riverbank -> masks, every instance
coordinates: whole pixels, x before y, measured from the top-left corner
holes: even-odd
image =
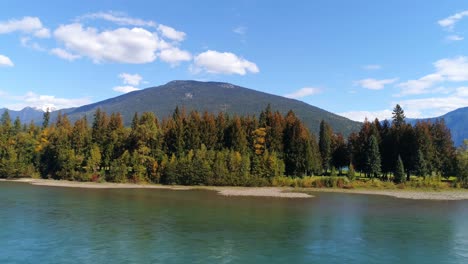
[[[425,200],[438,200],[445,201],[464,200],[468,200],[468,190],[461,189],[445,190],[431,190],[423,189],[419,190],[413,189],[394,189],[390,190],[378,189],[373,190],[371,189],[348,189],[326,188],[305,188],[303,189],[298,189],[298,191],[302,191],[306,193],[323,192],[347,193],[350,194],[373,195],[378,195],[389,196],[402,199]]]
[[[64,187],[75,188],[107,189],[128,189],[132,188],[155,189],[182,190],[200,190],[198,189],[217,191],[220,195],[227,196],[243,196],[266,197],[293,198],[311,198],[313,195],[300,192],[290,192],[294,188],[272,187],[229,187],[207,186],[180,186],[149,184],[116,183],[110,183],[80,182],[60,180],[37,179],[27,178],[21,179],[3,180],[1,181],[18,182],[22,182],[40,186]]]
[[[114,189],[118,188],[125,189],[133,188],[154,189],[181,190],[210,190],[215,191],[224,196],[241,196],[264,197],[295,198],[313,198],[315,193],[326,192],[372,195],[381,195],[404,199],[427,200],[468,200],[468,190],[461,189],[453,190],[439,190],[441,191],[422,189],[423,190],[407,189],[393,189],[389,190],[383,189],[351,189],[329,188],[303,188],[281,187],[234,187],[202,186],[177,186],[149,184],[115,183],[106,183],[80,182],[57,180],[37,179],[25,178],[23,179],[7,180],[3,179],[0,181],[18,182],[22,182],[40,186],[79,188],[110,189]]]

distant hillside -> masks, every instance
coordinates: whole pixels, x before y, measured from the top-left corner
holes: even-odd
[[[129,93],[99,102],[66,111],[71,119],[75,119],[87,114],[90,118],[98,107],[109,113],[118,111],[123,115],[124,121],[129,125],[135,112],[141,113],[147,111],[154,112],[160,119],[172,115],[176,106],[183,107],[188,111],[193,110],[213,112],[213,113],[224,112],[241,115],[252,114],[258,115],[270,103],[272,108],[284,114],[291,109],[306,123],[313,132],[318,133],[319,129],[319,124],[322,119],[330,123],[334,130],[347,135],[351,132],[359,130],[361,124],[300,101],[257,91],[226,83],[214,82],[184,81],[173,81],[163,85]]]
[[[43,111],[29,107],[27,107],[19,111],[12,110],[8,110],[8,112],[12,121],[14,121],[18,116],[22,123],[24,123],[29,124],[31,121],[36,122],[44,117],[43,116]],[[8,109],[4,108],[0,109],[0,114],[3,114],[3,112]]]
[[[452,138],[456,146],[462,145],[464,139],[468,139],[468,107],[467,107],[457,109],[439,117],[430,118],[426,119],[409,119],[409,122],[414,123],[421,120],[428,120],[434,122],[438,119],[444,119],[447,126],[450,130],[452,135]]]
[[[206,111],[214,113],[223,112],[241,115],[258,115],[269,103],[274,111],[279,111],[284,114],[292,110],[306,123],[311,131],[318,135],[320,121],[323,119],[333,127],[334,131],[342,133],[346,136],[352,132],[360,130],[360,123],[353,121],[300,101],[270,94],[226,83],[214,82],[182,81],[173,81],[166,84],[129,93],[113,98],[76,108],[59,110],[67,115],[73,121],[85,115],[91,120],[95,111],[98,107],[108,113],[120,112],[124,118],[125,124],[129,125],[135,112],[154,112],[160,119],[171,116],[176,106],[184,107],[187,112],[191,110]],[[22,122],[34,120],[38,124],[42,123],[43,111],[26,108],[21,111],[10,111],[13,120],[19,114]],[[51,115],[51,120],[55,119],[58,111],[53,111]]]

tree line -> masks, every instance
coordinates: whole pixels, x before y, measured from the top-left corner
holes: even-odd
[[[450,134],[442,120],[435,123],[421,122],[413,126],[406,123],[403,111],[398,105],[395,109],[392,123],[385,121],[364,122],[361,131],[351,134],[347,140],[340,134],[335,134],[328,124],[322,120],[318,139],[291,110],[284,116],[268,107],[257,116],[242,116],[193,111],[186,113],[184,109],[176,108],[171,117],[160,120],[152,113],[135,114],[130,127],[125,127],[120,113],[108,114],[97,108],[91,123],[84,116],[72,124],[66,115],[59,114],[54,122],[50,122],[50,112],[45,112],[42,125],[22,124],[19,119],[11,120],[8,111],[3,112],[0,122],[0,177],[36,177],[82,181],[145,182],[169,184],[254,186],[271,184],[273,178],[285,175],[289,177],[300,177],[308,175],[326,175],[343,174],[346,168],[348,177],[353,178],[356,172],[361,172],[368,177],[374,177],[401,182],[408,180],[411,174],[422,176],[439,175],[455,175],[459,164]]]

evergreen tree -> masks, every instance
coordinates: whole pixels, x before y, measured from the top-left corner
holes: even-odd
[[[326,174],[331,164],[332,155],[331,140],[332,134],[333,134],[330,126],[323,120],[322,120],[320,124],[319,144],[319,148],[320,150],[322,162],[322,166]]]
[[[44,111],[43,118],[42,129],[44,129],[48,127],[49,126],[50,118],[50,111],[48,107],[45,113]]]
[[[427,168],[427,164],[423,154],[421,150],[418,150],[416,158],[416,162],[415,173],[417,176],[424,177],[426,176],[428,172]]]
[[[393,110],[392,115],[393,123],[391,124],[395,126],[398,128],[405,124],[405,118],[406,118],[403,110],[399,104],[397,104]]]
[[[405,172],[403,162],[400,156],[398,156],[398,157],[395,168],[394,175],[394,179],[395,183],[402,183],[406,181],[405,174]]]
[[[336,134],[332,135],[332,165],[339,170],[339,172],[340,176],[342,172],[342,168],[348,165],[350,161],[349,160],[349,154],[347,148],[347,146],[342,135],[343,134],[339,134],[335,135]]]
[[[369,140],[369,142],[366,154],[367,154],[366,161],[367,169],[366,173],[372,178],[376,177],[380,177],[379,176],[381,172],[381,162],[379,149],[377,139],[374,135],[372,135]]]

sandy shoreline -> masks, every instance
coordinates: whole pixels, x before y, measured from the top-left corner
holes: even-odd
[[[206,186],[173,186],[167,185],[145,184],[119,183],[104,183],[84,182],[80,182],[56,180],[38,179],[24,178],[22,179],[17,179],[7,180],[3,179],[0,181],[19,182],[28,183],[33,185],[59,187],[79,188],[102,189],[128,189],[132,188],[155,189],[182,190],[195,190],[200,189],[217,191],[220,195],[227,196],[245,196],[268,197],[291,198],[309,198],[314,196],[312,195],[299,192],[287,192],[293,188],[265,187],[228,187]]]
[[[413,190],[415,189],[407,190],[391,189],[387,190],[377,189],[373,190],[365,189],[330,189],[322,188],[318,189],[314,188],[315,189],[301,189],[307,193],[312,192],[324,192],[345,193],[350,194],[373,195],[378,195],[389,196],[402,199],[425,200],[455,201],[456,200],[468,200],[468,190],[452,189],[454,190]]]
[[[294,198],[309,198],[314,197],[314,193],[327,192],[372,195],[381,195],[394,197],[404,199],[427,200],[468,200],[468,190],[443,190],[439,191],[427,190],[383,190],[377,189],[373,190],[365,189],[343,189],[321,188],[305,188],[277,187],[228,187],[206,186],[174,186],[150,184],[114,183],[103,183],[81,182],[54,180],[24,178],[11,180],[0,179],[0,181],[22,182],[34,185],[59,187],[82,188],[102,189],[127,188],[161,189],[176,190],[195,190],[199,189],[217,191],[219,195],[228,196],[242,196],[265,197]]]

